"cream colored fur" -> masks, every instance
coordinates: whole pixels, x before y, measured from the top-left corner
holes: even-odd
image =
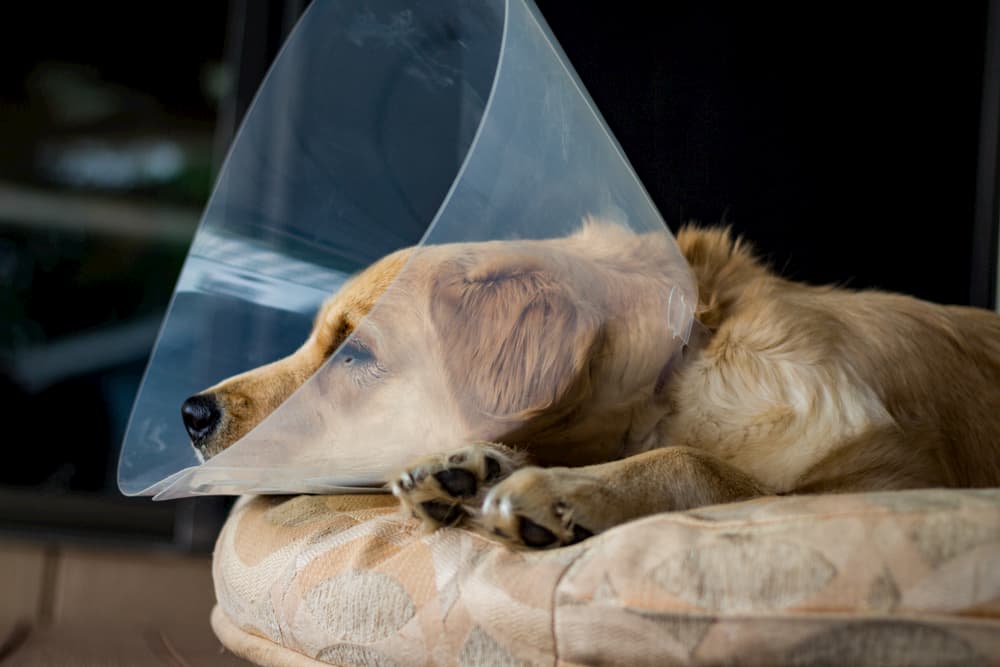
[[[445,374],[432,385],[396,384],[376,403],[382,411],[406,403],[438,424],[467,420],[472,410],[519,423],[500,443],[465,444],[415,461],[391,481],[404,506],[428,526],[464,521],[517,544],[538,547],[565,545],[638,516],[765,494],[892,489],[928,486],[994,486],[1000,484],[1000,315],[980,310],[936,305],[896,294],[810,286],[781,279],[755,258],[749,248],[724,229],[683,228],[676,239],[696,276],[699,292],[697,316],[703,327],[660,394],[655,389],[665,346],[657,303],[673,277],[654,264],[664,255],[653,241],[592,220],[575,236],[557,241],[462,244],[395,253],[360,274],[325,305],[307,342],[291,357],[230,379],[208,390],[222,407],[222,422],[202,449],[210,456],[237,440],[304,382],[361,322],[381,332],[380,361],[390,374],[414,356],[427,355]],[[484,365],[482,349],[497,350]]]

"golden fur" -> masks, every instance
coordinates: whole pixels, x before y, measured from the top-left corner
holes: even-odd
[[[199,447],[210,456],[241,437],[320,367],[366,315],[394,343],[378,353],[389,370],[418,354],[437,359],[444,375],[432,389],[403,386],[379,405],[424,401],[440,423],[468,418],[470,411],[516,424],[501,443],[471,444],[416,460],[391,482],[403,505],[430,527],[463,520],[517,544],[540,547],[568,544],[637,516],[772,493],[838,492],[935,486],[994,486],[1000,484],[1000,316],[980,309],[936,305],[896,294],[812,286],[783,280],[755,258],[748,246],[724,229],[687,227],[676,237],[699,285],[698,321],[703,325],[660,394],[655,387],[663,362],[652,362],[664,343],[653,336],[656,298],[667,283],[650,264],[664,255],[650,240],[592,220],[577,235],[557,241],[466,244],[396,252],[362,272],[324,306],[306,343],[290,357],[230,379],[206,391],[220,405],[220,425]],[[397,297],[385,292],[409,259]],[[449,400],[430,394],[451,389]]]

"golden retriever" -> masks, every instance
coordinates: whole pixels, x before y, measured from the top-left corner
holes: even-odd
[[[289,357],[224,381],[187,401],[183,416],[196,449],[211,457],[248,432],[318,369],[369,314],[362,329],[379,332],[375,341],[359,328],[351,377],[375,398],[351,404],[354,414],[376,411],[398,437],[434,437],[456,423],[488,422],[490,433],[511,424],[501,442],[474,442],[416,460],[387,482],[404,507],[428,527],[463,522],[517,545],[538,548],[568,545],[636,517],[769,494],[864,491],[938,486],[979,487],[1000,485],[1000,315],[975,308],[936,305],[897,294],[813,286],[783,280],[755,258],[748,245],[721,228],[683,228],[676,240],[698,281],[697,330],[679,363],[664,364],[660,300],[672,277],[660,269],[666,235],[640,235],[591,220],[574,236],[555,240],[454,244],[396,251],[358,275],[324,305],[305,344]],[[420,424],[407,432],[408,415],[420,415]]]

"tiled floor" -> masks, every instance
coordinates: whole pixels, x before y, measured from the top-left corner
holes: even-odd
[[[0,541],[0,666],[59,666],[141,667],[146,665],[180,667],[236,667],[250,664],[224,651],[212,632],[208,620],[214,601],[209,558],[156,552],[45,545],[24,542]]]

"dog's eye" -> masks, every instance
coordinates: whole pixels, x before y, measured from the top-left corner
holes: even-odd
[[[378,360],[371,349],[355,337],[346,342],[341,350],[339,359],[337,362],[360,387],[372,382],[381,379],[386,375],[387,371]]]
[[[374,360],[374,356],[368,348],[356,338],[352,338],[344,344],[341,354],[341,363],[344,365],[356,365],[370,363]]]

